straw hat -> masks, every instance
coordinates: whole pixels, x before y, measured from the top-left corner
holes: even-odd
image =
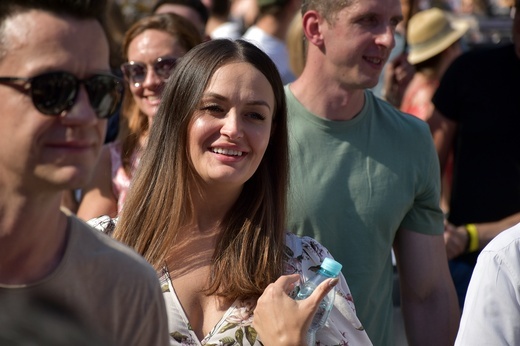
[[[409,50],[408,61],[413,65],[426,60],[440,53],[461,38],[467,32],[469,25],[463,21],[458,21],[451,19],[447,13],[437,8],[433,8],[416,13],[409,21],[407,32],[407,39],[409,46]]]

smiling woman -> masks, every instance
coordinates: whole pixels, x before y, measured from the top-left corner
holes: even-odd
[[[208,187],[214,182],[218,184],[225,182],[234,183],[238,189],[251,177],[258,167],[268,145],[273,121],[274,96],[268,80],[260,71],[251,68],[251,64],[240,62],[224,65],[216,71],[203,95],[200,106],[195,112],[193,123],[189,132],[189,153],[195,170]]]
[[[121,69],[128,84],[123,109],[118,138],[115,142],[104,146],[94,177],[89,186],[85,188],[78,212],[78,216],[86,220],[104,214],[115,216],[121,211],[132,176],[139,163],[142,149],[146,146],[149,129],[161,100],[161,95],[166,81],[182,56],[192,48],[201,42],[201,38],[195,27],[188,20],[174,14],[160,14],[146,17],[138,21],[127,31],[123,43],[123,53],[127,62],[122,64]]]
[[[194,227],[200,231],[221,231],[230,238],[241,237],[241,242],[257,233],[256,228],[261,227],[263,231],[255,246],[266,245],[257,257],[262,263],[268,259],[274,264],[280,264],[283,239],[288,160],[285,97],[279,75],[271,60],[258,54],[258,50],[241,41],[236,43],[224,40],[217,40],[197,47],[182,60],[164,91],[163,99],[152,128],[149,141],[123,211],[116,236],[125,242],[131,240],[137,221],[141,239],[162,237],[166,240],[149,248],[150,241],[132,243],[152,263],[161,268],[180,239],[184,240]],[[255,280],[237,288],[232,283],[220,282],[220,290],[228,286],[236,297],[248,292],[260,293],[261,282],[273,280],[281,273],[281,266],[276,265]],[[256,220],[254,224],[242,225],[245,219]],[[230,150],[242,152],[242,156],[229,155]],[[156,203],[170,206],[157,211]],[[147,220],[150,213],[164,216]],[[171,264],[174,268],[181,267],[179,260]],[[239,233],[237,225],[249,231]],[[273,241],[277,244],[276,248],[267,245]]]
[[[168,81],[152,126],[148,143],[113,235],[118,240],[131,246],[159,271],[168,313],[168,322],[172,345],[230,344],[255,345],[301,345],[320,300],[335,285],[338,292],[330,323],[318,333],[318,340],[326,344],[371,345],[356,315],[349,288],[343,276],[338,281],[328,282],[309,299],[296,302],[287,295],[299,277],[305,281],[330,253],[312,238],[300,238],[285,232],[287,186],[288,182],[288,144],[286,104],[282,81],[274,63],[259,49],[245,41],[213,40],[194,47],[181,61]],[[252,317],[258,302],[260,316]],[[275,329],[271,321],[273,315],[277,316]]]

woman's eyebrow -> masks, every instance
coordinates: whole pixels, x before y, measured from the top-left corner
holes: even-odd
[[[203,102],[205,98],[213,98],[225,101],[228,99],[219,94],[211,92],[210,92],[203,94],[202,100]],[[248,105],[252,105],[257,106],[255,105],[264,106],[271,110],[271,107],[266,101],[262,100],[252,100],[247,102]]]

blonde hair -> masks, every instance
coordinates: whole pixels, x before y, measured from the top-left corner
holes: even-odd
[[[193,24],[183,17],[172,13],[163,14],[151,15],[143,18],[131,26],[125,35],[122,46],[123,56],[126,62],[129,47],[132,41],[139,35],[145,31],[153,29],[165,32],[176,38],[181,46],[188,51],[203,41],[200,34]],[[132,162],[133,156],[139,145],[139,140],[148,133],[149,127],[147,116],[139,109],[134,100],[129,89],[127,87],[122,108],[122,116],[120,120],[119,137],[122,143],[122,161],[125,171],[129,177],[132,175]]]
[[[287,33],[286,42],[288,51],[289,59],[289,64],[291,69],[295,76],[299,76],[302,72],[305,66],[306,56],[306,43],[303,31],[302,21],[302,17],[301,13],[297,12],[294,17],[290,24],[289,29]]]

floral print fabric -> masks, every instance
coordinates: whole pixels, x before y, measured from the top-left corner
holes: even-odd
[[[219,322],[203,340],[199,341],[192,329],[173,288],[168,272],[165,270],[160,279],[166,304],[171,341],[170,345],[195,346],[260,346],[262,343],[252,325],[254,314],[255,301],[235,301]],[[317,332],[316,339],[316,344],[321,346],[330,345],[372,345],[362,325],[356,316],[353,299],[344,277],[341,275],[339,283],[335,288],[336,292],[334,306],[324,327]],[[303,281],[314,274],[325,257],[331,257],[327,249],[312,238],[298,236],[288,233],[286,237],[286,258],[284,272],[288,274],[298,273]]]
[[[168,272],[164,269],[160,279],[168,317],[168,329],[170,333],[170,345],[183,346],[262,346],[261,340],[252,326],[254,316],[255,300],[235,301],[211,331],[203,340],[199,341],[192,329],[188,319],[176,294]],[[334,306],[324,327],[316,332],[316,345],[323,346],[350,345],[372,345],[362,325],[356,315],[353,298],[345,278],[341,274],[336,288]],[[303,282],[313,275],[323,261],[325,257],[332,257],[326,248],[310,237],[299,237],[291,233],[286,233],[286,253],[284,274],[299,274]],[[114,228],[117,220],[105,216],[88,221],[91,226],[110,235]],[[345,266],[349,264],[341,263]]]

